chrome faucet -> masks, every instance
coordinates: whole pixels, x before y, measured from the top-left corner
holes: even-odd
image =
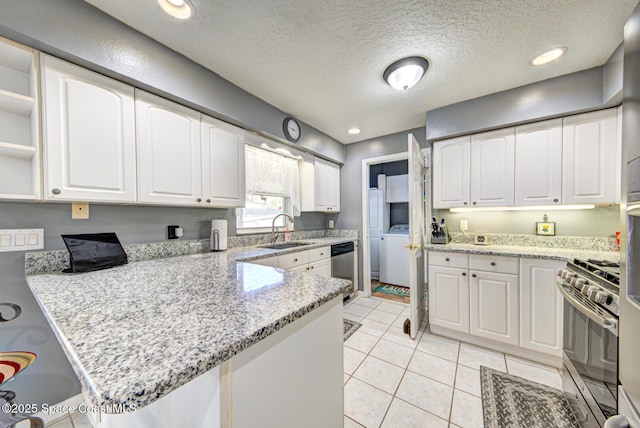
[[[275,225],[276,220],[281,216],[284,216],[288,218],[290,222],[294,222],[293,218],[289,215],[285,213],[280,213],[273,218],[272,225],[272,234],[271,243],[275,243],[276,242],[278,237],[277,232],[277,228]]]

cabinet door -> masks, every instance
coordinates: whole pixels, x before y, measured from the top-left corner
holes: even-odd
[[[514,204],[514,180],[515,158],[515,128],[509,128],[473,135],[471,139],[471,182],[470,197],[472,206],[509,206]]]
[[[202,156],[203,198],[205,206],[222,207],[242,207],[245,203],[245,178],[244,131],[240,129],[210,117],[202,115],[201,120]]]
[[[315,185],[316,189],[316,209],[319,211],[333,211],[338,212],[340,209],[340,168],[338,165],[316,158],[314,163],[316,171],[316,181]]]
[[[387,179],[387,198],[386,202],[390,203],[409,202],[409,187],[408,174],[402,174],[404,175],[388,176]]]
[[[471,271],[470,292],[470,334],[517,346],[519,342],[519,320],[518,277],[514,275],[476,271]]]
[[[520,336],[520,346],[529,349],[560,357],[563,349],[562,337],[563,309],[563,301],[562,296],[556,286],[556,274],[557,270],[565,267],[567,263],[555,260],[529,259],[520,259],[520,311],[521,315]]]
[[[552,205],[561,203],[562,185],[562,118],[516,127],[515,162],[515,205]]]
[[[331,264],[330,259],[326,259],[318,261],[309,264],[309,273],[326,277],[331,277]]]
[[[433,150],[433,208],[446,208],[468,206],[470,197],[470,137],[466,136],[448,140],[442,141],[434,143]]]
[[[46,199],[71,201],[136,202],[135,117],[134,108],[134,91],[132,87],[90,71],[46,55],[42,55],[43,77],[44,178]]]
[[[430,264],[428,268],[429,278],[429,321],[431,325],[438,326],[462,332],[469,333],[469,284],[467,270],[463,269],[451,268],[436,266]]]
[[[136,90],[137,133],[138,139],[138,172],[139,202],[148,203],[186,205],[202,205],[202,184],[200,142],[200,113],[154,95]]]
[[[616,175],[618,154],[616,109],[610,109],[563,118],[563,188],[562,199],[564,204],[581,203],[612,203],[616,201],[617,176]]]

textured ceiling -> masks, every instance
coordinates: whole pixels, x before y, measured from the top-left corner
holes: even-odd
[[[426,111],[449,104],[604,64],[623,39],[623,26],[639,0],[368,0],[300,0],[294,1],[272,0],[190,0],[196,10],[195,18],[184,23],[169,17],[159,7],[156,0],[137,0],[134,6],[130,0],[85,0],[103,11],[211,70],[240,87],[344,143],[348,143],[423,126]],[[414,55],[426,56],[432,65],[419,84],[406,92],[397,92],[382,81],[382,73],[388,65],[399,58]],[[556,62],[536,69],[527,64],[533,56],[554,46],[568,46],[568,54]],[[350,136],[345,132],[354,125],[363,129],[359,136]]]

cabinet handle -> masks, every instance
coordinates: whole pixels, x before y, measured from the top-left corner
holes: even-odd
[[[478,276],[474,273],[473,275],[472,273],[472,277],[475,278]]]
[[[57,195],[61,194],[61,190],[57,188],[53,188],[55,189],[52,189],[52,194]]]
[[[465,201],[463,204],[466,205],[468,205],[468,202]]]
[[[446,258],[445,261],[448,262],[451,260],[448,258]]]
[[[321,256],[325,255],[323,254],[325,253],[320,253]]]
[[[492,266],[496,266],[496,263],[495,262],[491,262],[490,265]]]
[[[197,202],[201,202],[203,200],[201,198],[197,198]]]
[[[206,202],[209,203],[211,202],[211,199],[207,199]]]
[[[560,201],[556,198],[554,199],[553,200],[554,203],[558,203]]]
[[[310,269],[314,269],[314,266],[311,266]]]
[[[468,273],[464,272],[463,271],[462,276],[467,276],[467,274]]]
[[[475,205],[478,203],[475,201],[471,204]]]
[[[295,257],[294,262],[297,262],[299,260],[296,258]]]

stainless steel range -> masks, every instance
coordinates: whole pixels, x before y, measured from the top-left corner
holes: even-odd
[[[568,263],[566,269],[559,270],[557,285],[564,298],[563,347],[563,388],[581,427],[601,427],[607,418],[617,413],[619,291],[620,271],[619,264],[606,261],[575,259]]]

